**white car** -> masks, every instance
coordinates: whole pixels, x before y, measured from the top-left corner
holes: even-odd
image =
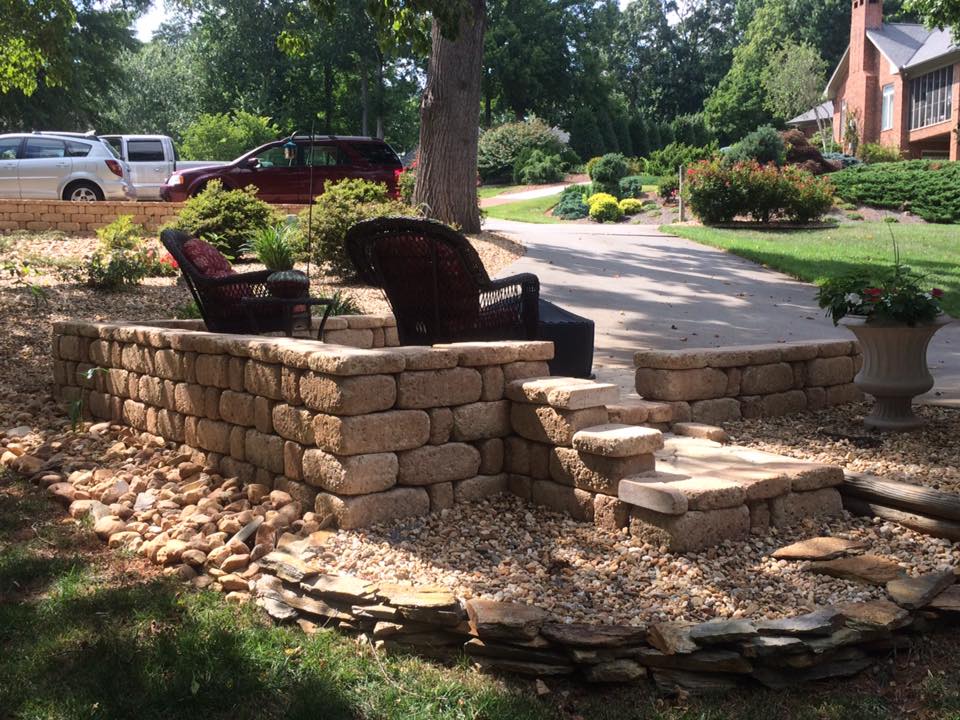
[[[97,137],[90,135],[43,133],[16,133],[12,134],[0,134],[0,198],[15,199],[50,199],[78,201],[128,200],[136,198],[126,165],[107,144]]]

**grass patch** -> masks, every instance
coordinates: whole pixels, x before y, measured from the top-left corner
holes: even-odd
[[[819,283],[829,278],[863,269],[882,269],[892,264],[891,232],[898,242],[904,263],[925,277],[930,286],[943,288],[946,293],[942,303],[945,311],[952,315],[960,314],[960,247],[956,240],[958,227],[926,224],[900,224],[895,227],[883,222],[865,222],[823,230],[783,231],[763,231],[684,226],[680,227],[666,226],[662,228],[664,232],[722,249],[808,282]]]
[[[559,218],[555,218],[546,214],[550,210],[556,205],[560,198],[559,192],[553,195],[494,206],[485,209],[486,216],[499,219],[541,224],[556,224],[562,222]]]
[[[517,191],[524,186],[512,185],[484,185],[478,188],[478,197],[481,199],[485,199],[495,197],[504,194]]]

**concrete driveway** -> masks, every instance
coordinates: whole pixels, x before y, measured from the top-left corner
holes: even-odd
[[[578,224],[539,225],[489,219],[484,228],[519,239],[527,247],[526,255],[503,271],[502,276],[528,271],[540,276],[542,296],[596,322],[595,366],[599,377],[614,379],[626,388],[633,383],[623,369],[632,367],[632,353],[639,348],[674,349],[852,337],[844,328],[836,328],[817,306],[814,287],[726,252],[660,233],[655,226]],[[930,362],[937,385],[929,399],[960,405],[960,322],[941,330],[931,346]]]

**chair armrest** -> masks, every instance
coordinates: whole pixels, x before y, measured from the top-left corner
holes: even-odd
[[[536,275],[528,273],[522,273],[492,282],[480,292],[481,305],[489,304],[494,305],[504,302],[513,302],[517,319],[522,326],[527,339],[533,339],[537,338],[539,319],[539,280]]]
[[[531,273],[522,273],[501,279],[492,281],[488,287],[481,290],[482,294],[492,291],[498,290],[513,286],[521,286],[525,294],[530,293],[539,296],[539,278],[535,275]]]
[[[243,284],[257,284],[264,283],[273,272],[269,270],[264,270],[225,276],[218,278],[197,277],[195,280],[198,284],[207,287],[219,287]]]

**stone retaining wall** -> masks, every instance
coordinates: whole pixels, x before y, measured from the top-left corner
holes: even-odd
[[[47,200],[20,200],[0,199],[0,231],[27,230],[58,230],[71,233],[91,232],[123,215],[133,215],[133,221],[151,232],[157,232],[162,225],[174,220],[183,203],[136,201],[111,201],[87,203]],[[307,206],[301,205],[276,205],[281,212],[295,214]]]
[[[675,419],[715,424],[734,420],[787,415],[861,400],[863,395],[852,381],[863,364],[857,341],[825,340],[821,341],[674,351],[643,350],[635,353],[636,390],[644,398],[673,403]]]

